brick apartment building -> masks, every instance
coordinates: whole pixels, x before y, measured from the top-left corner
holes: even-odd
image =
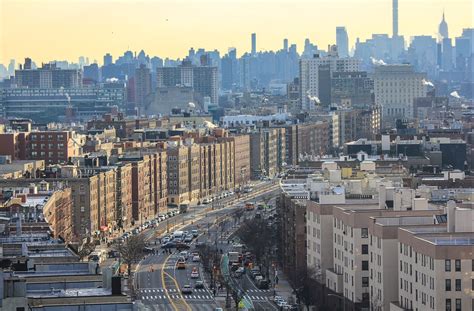
[[[10,155],[13,160],[44,160],[47,165],[52,164],[67,163],[71,157],[82,155],[82,147],[84,144],[83,136],[78,135],[73,131],[34,131],[32,132],[22,132],[0,133],[0,155]]]

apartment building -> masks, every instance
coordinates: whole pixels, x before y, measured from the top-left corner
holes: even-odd
[[[139,150],[126,153],[120,157],[121,163],[131,163],[131,214],[128,209],[125,213],[127,216],[127,223],[132,225],[138,222],[141,223],[154,218],[165,210],[167,201],[167,152],[164,150],[155,149],[157,150]],[[125,184],[128,183],[128,179],[125,179]],[[129,195],[127,192],[125,195]]]
[[[75,133],[74,131],[35,131],[33,132],[20,132],[4,133],[0,134],[0,155],[10,155],[13,160],[25,160],[29,159],[36,160],[44,160],[46,164],[53,164],[66,163],[72,157],[82,155],[82,147],[85,143],[84,137]]]
[[[443,210],[422,210],[412,212],[407,215],[401,216],[388,215],[379,217],[370,217],[369,228],[370,278],[363,280],[363,286],[369,287],[371,309],[377,311],[386,310],[390,310],[390,303],[394,301],[398,301],[398,276],[399,272],[398,249],[398,228],[414,228],[428,232],[446,231],[446,224],[437,222],[437,216],[443,217]],[[408,269],[407,264],[401,269]]]
[[[182,145],[180,138],[172,138],[173,140],[168,143],[167,153],[168,155],[167,167],[168,173],[168,204],[177,206],[184,202],[189,202],[189,171],[195,172],[195,169],[190,169],[189,160],[189,152],[187,146]]]
[[[201,179],[200,172],[200,147],[191,140],[186,143],[190,145],[185,146],[188,152],[187,162],[188,174],[187,173],[188,181],[188,196],[183,203],[198,202],[201,196],[201,188],[200,183]],[[222,164],[222,161],[217,163]]]
[[[330,146],[330,126],[328,122],[324,121],[317,121],[313,123],[305,123],[297,126],[298,133],[297,138],[298,141],[297,146],[297,155],[324,155],[328,153]]]
[[[474,267],[473,255],[474,243],[473,225],[474,213],[473,208],[456,208],[454,202],[449,202],[447,208],[447,230],[443,232],[431,232],[427,230],[416,228],[399,228],[397,250],[399,263],[398,268],[398,290],[399,296],[396,302],[390,303],[390,310],[472,310],[473,306],[474,285],[473,281]]]
[[[376,67],[373,78],[374,84],[375,104],[382,107],[382,112],[383,128],[393,125],[397,118],[405,119],[403,118],[412,119],[414,114],[413,106],[415,98],[422,97],[426,97],[427,89],[423,82],[427,74],[415,72],[413,66],[405,64],[399,64],[397,65],[385,65]]]
[[[117,228],[124,229],[130,228],[132,226],[131,222],[133,218],[133,209],[132,186],[132,163],[124,163],[117,166],[117,197],[116,195],[117,203],[117,212],[116,216],[117,222]]]
[[[316,110],[317,106],[321,105],[325,106],[329,106],[331,102],[331,75],[335,72],[356,72],[360,70],[360,60],[355,58],[338,58],[336,46],[332,46],[327,55],[322,57],[318,54],[314,54],[312,58],[302,58],[299,63],[300,73],[299,79],[300,85],[300,94],[301,108],[304,110]]]
[[[283,163],[286,163],[286,145],[285,128],[262,128],[258,132],[250,133],[250,156],[251,174],[252,178],[257,179],[263,176],[274,177],[280,170]]]
[[[280,256],[285,274],[290,276],[290,281],[294,284],[298,283],[298,278],[301,274],[306,272],[306,255],[307,251],[306,242],[306,205],[305,196],[302,197],[295,193],[294,187],[291,191],[284,191],[277,199],[277,207],[280,219],[280,235],[279,244]]]
[[[234,141],[234,176],[235,180],[234,185],[236,187],[241,187],[247,183],[250,179],[250,139],[249,135],[238,135],[229,137],[229,139]]]

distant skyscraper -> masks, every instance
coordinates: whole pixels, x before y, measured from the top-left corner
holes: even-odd
[[[393,126],[396,119],[413,119],[413,103],[415,98],[426,96],[426,86],[423,81],[426,79],[426,74],[415,72],[413,66],[406,64],[401,65],[381,65],[376,67],[373,77],[374,81],[375,104],[382,107],[382,116],[384,127],[389,127]]]
[[[112,55],[109,53],[108,53],[104,55],[103,60],[104,66],[107,66],[112,64],[113,60]]]
[[[283,41],[283,49],[286,53],[288,50],[288,39],[285,38]]]
[[[236,55],[236,48],[230,48],[227,54],[222,58],[221,62],[222,84],[222,88],[226,90],[232,89],[233,85],[237,83],[237,71],[238,63]]]
[[[138,107],[140,112],[144,110],[146,102],[147,96],[152,92],[151,83],[151,76],[150,69],[143,64],[141,64],[139,68],[136,69],[135,74],[134,80],[135,84],[135,103],[136,107]]]
[[[393,24],[393,37],[397,37],[398,35],[398,0],[392,0],[392,4]]]
[[[8,73],[9,75],[13,75],[15,72],[16,67],[16,63],[14,59],[11,59],[9,64],[8,67]]]
[[[452,70],[453,68],[453,53],[452,40],[449,38],[443,38],[442,43],[442,48],[441,65],[443,70],[448,71]]]
[[[441,41],[444,39],[449,37],[447,21],[446,23],[445,19],[445,15],[443,11],[442,19],[441,23],[440,21],[438,32],[440,41]]]
[[[256,33],[252,33],[251,36],[251,53],[252,55],[256,55]]]
[[[25,58],[24,67],[25,70],[30,69],[32,69],[32,62],[31,58]]]
[[[348,35],[346,29],[347,28],[340,26],[342,27],[336,27],[336,44],[338,49],[338,53],[340,57],[348,57],[349,55]]]
[[[88,80],[92,80],[88,82],[96,83],[100,81],[100,71],[98,66],[95,62],[94,64],[84,66],[83,69],[83,78]]]
[[[191,87],[202,96],[209,96],[212,103],[218,103],[218,76],[217,67],[213,66],[193,66],[189,60],[184,60],[180,66],[174,67],[167,67],[157,68],[157,86],[160,87],[175,86],[179,85]]]
[[[332,48],[328,53],[328,55],[323,57],[316,55],[311,58],[302,58],[300,61],[300,97],[302,109],[307,110],[314,110],[319,105],[328,106],[331,102],[331,85],[331,73],[336,71],[341,72],[355,72],[360,70],[360,60],[355,58],[339,58]]]
[[[67,88],[78,88],[82,87],[82,71],[78,69],[61,69],[57,67],[55,63],[49,64],[44,64],[40,69],[31,69],[31,60],[25,59],[26,69],[15,70],[15,76],[18,87],[37,88],[58,88],[62,87]]]

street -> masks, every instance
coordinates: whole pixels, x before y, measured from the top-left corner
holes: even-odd
[[[223,287],[220,291],[217,283],[213,291],[213,281],[206,275],[200,262],[193,262],[191,255],[186,261],[186,269],[177,269],[177,263],[181,253],[173,248],[171,254],[161,249],[159,241],[163,236],[176,230],[197,230],[199,234],[190,244],[190,249],[186,251],[190,254],[196,251],[196,243],[203,242],[214,247],[216,252],[225,253],[232,244],[230,236],[237,227],[231,214],[237,209],[242,207],[243,202],[257,200],[262,196],[279,191],[278,186],[270,183],[263,183],[246,197],[222,199],[212,210],[211,206],[191,208],[187,213],[178,215],[168,220],[162,222],[155,228],[143,232],[145,238],[149,245],[155,249],[156,253],[147,255],[137,266],[134,277],[136,303],[142,304],[146,308],[150,310],[213,310],[224,305],[226,293]],[[254,303],[257,309],[271,310],[275,308],[270,299],[273,295],[273,290],[260,290],[249,280],[243,279],[241,284],[243,289]],[[192,289],[192,293],[184,294],[180,291],[188,284]],[[202,281],[204,288],[194,288],[197,281]],[[191,278],[192,270],[199,272],[197,277]]]

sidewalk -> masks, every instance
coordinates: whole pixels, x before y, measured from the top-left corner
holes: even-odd
[[[275,284],[275,296],[279,296],[287,300],[287,302],[291,304],[296,302],[296,296],[294,295],[294,291],[283,272],[279,269],[277,269],[278,284]],[[275,282],[275,278],[273,275],[270,278],[273,285]]]

